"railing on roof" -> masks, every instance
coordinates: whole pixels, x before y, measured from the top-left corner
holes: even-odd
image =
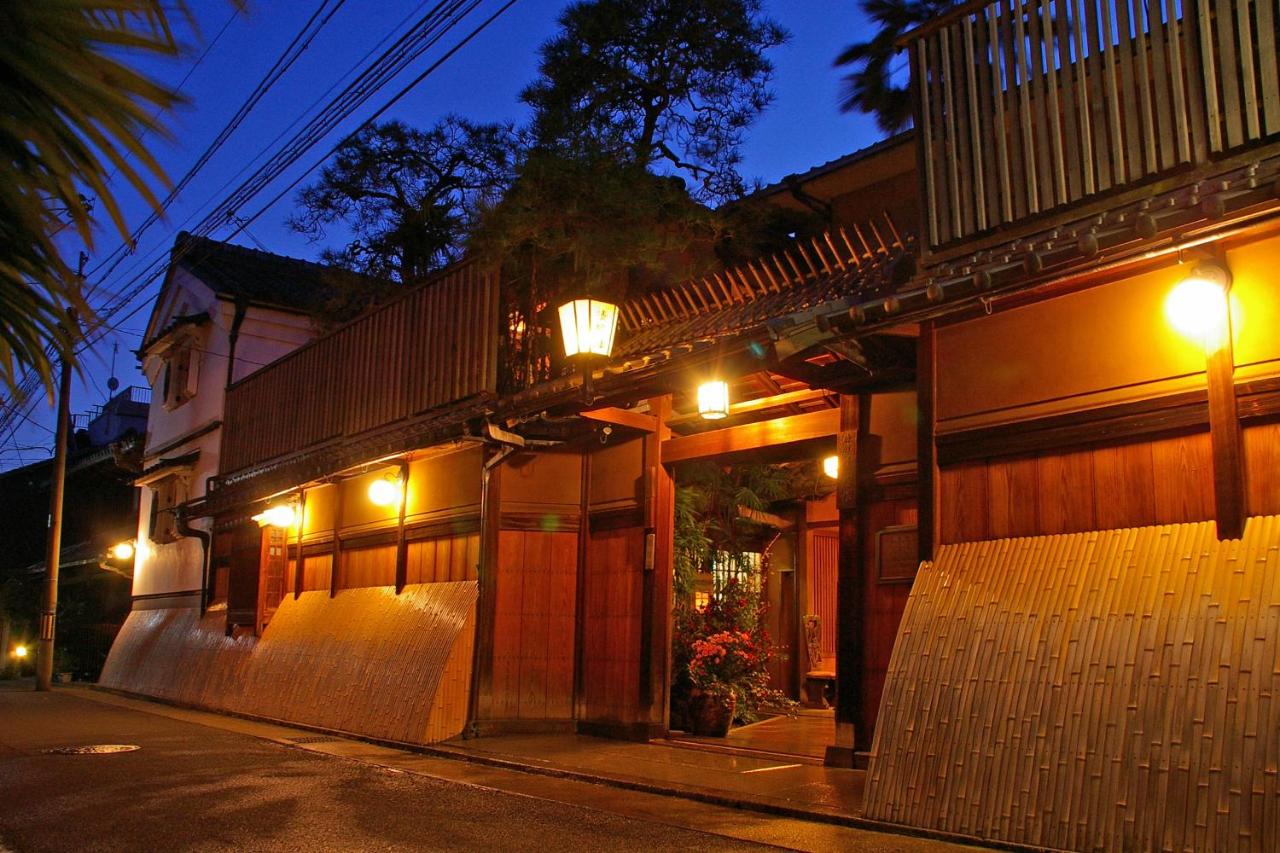
[[[1280,0],[998,0],[969,4],[907,36],[923,179],[927,242],[930,250],[956,244],[988,231],[1207,162],[1280,132],[1280,76],[1276,54],[1280,39]]]
[[[697,279],[687,281],[675,287],[652,292],[629,300],[621,306],[621,324],[626,331],[633,332],[650,326],[684,319],[755,301],[773,294],[799,287],[827,276],[858,272],[875,267],[884,260],[895,256],[913,243],[914,235],[903,235],[887,210],[878,217],[811,237],[799,239],[780,252]]]
[[[333,440],[351,437],[496,388],[499,303],[498,277],[470,264],[460,264],[421,287],[412,290],[240,380],[227,390],[220,469],[225,474]]]

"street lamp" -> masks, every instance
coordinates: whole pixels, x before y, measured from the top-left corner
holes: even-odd
[[[618,306],[607,301],[588,296],[569,300],[559,307],[559,316],[566,357],[593,356],[608,358],[611,354],[616,331]]]
[[[126,540],[116,544],[111,548],[110,553],[111,557],[116,560],[122,562],[126,562],[134,557],[135,551],[135,547],[132,541]]]
[[[586,296],[571,299],[560,306],[558,310],[562,337],[566,357],[579,362],[583,371],[583,395],[587,402],[591,402],[592,363],[597,360],[607,360],[611,355],[616,331],[618,306],[602,299]]]
[[[729,413],[729,388],[727,382],[720,380],[712,380],[701,384],[697,389],[698,410],[701,417],[708,420],[716,420],[726,418]]]
[[[28,647],[22,644],[17,644],[13,650],[13,656],[21,661],[27,657],[29,653]]]

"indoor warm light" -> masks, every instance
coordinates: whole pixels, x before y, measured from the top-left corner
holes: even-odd
[[[126,540],[118,543],[112,547],[110,552],[112,557],[119,561],[127,561],[133,558],[135,551],[134,544],[130,541]]]
[[[1227,289],[1230,283],[1229,272],[1217,263],[1199,263],[1192,269],[1189,275],[1170,292],[1166,300],[1165,311],[1169,323],[1180,333],[1198,342],[1202,342],[1209,351],[1224,343],[1227,326],[1228,312]]]
[[[703,419],[713,420],[725,418],[729,413],[729,387],[725,381],[716,380],[703,383],[698,387],[697,396],[699,413]]]
[[[587,297],[570,300],[558,308],[562,335],[566,356],[592,355],[606,357],[610,356],[616,331],[618,307],[612,303],[594,298]]]
[[[403,496],[403,483],[397,476],[389,475],[374,480],[370,483],[367,494],[370,502],[377,506],[383,507],[398,506]]]
[[[823,470],[825,475],[833,479],[838,479],[839,469],[839,457],[836,455],[829,455],[823,459]]]
[[[26,658],[28,654],[28,648],[24,645],[20,644],[14,647],[13,652],[14,657],[21,659]]]
[[[294,506],[290,504],[277,504],[252,517],[261,526],[269,526],[281,528],[289,528],[294,525],[296,518],[296,512]]]

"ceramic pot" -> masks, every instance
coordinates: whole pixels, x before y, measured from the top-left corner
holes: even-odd
[[[725,737],[729,730],[736,708],[736,697],[732,694],[721,696],[706,693],[695,689],[690,696],[689,705],[689,717],[693,734],[702,736]]]

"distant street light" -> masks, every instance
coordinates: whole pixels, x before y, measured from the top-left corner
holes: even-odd
[[[20,644],[15,646],[12,653],[14,657],[20,660],[25,659],[28,655],[29,652],[27,646]]]

